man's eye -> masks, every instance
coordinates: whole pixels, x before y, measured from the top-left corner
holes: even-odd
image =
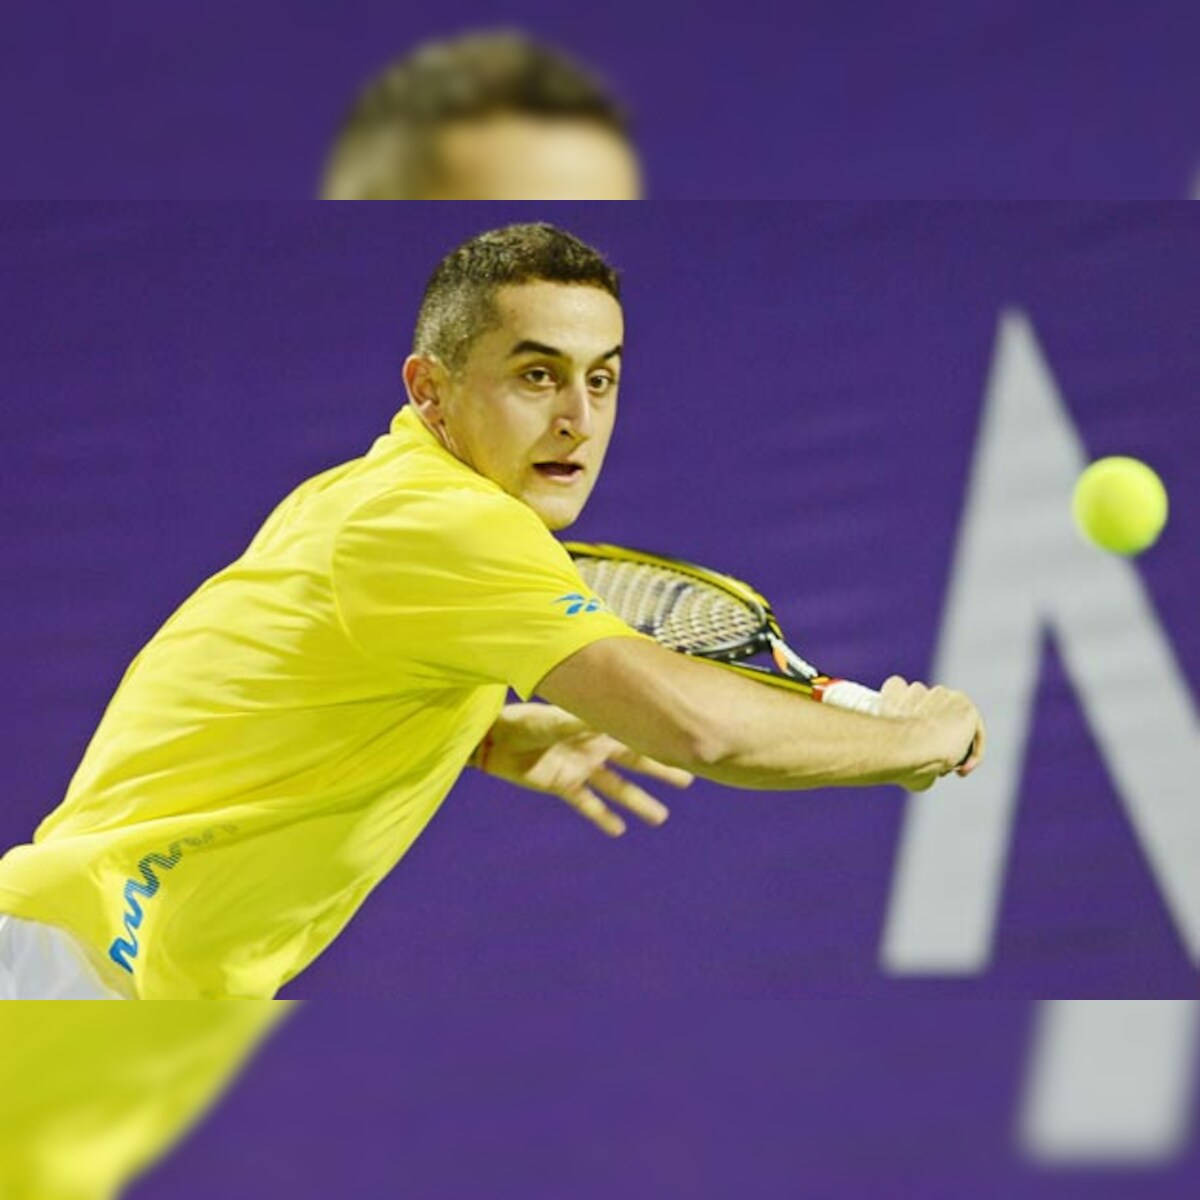
[[[540,383],[553,379],[551,374],[546,368],[532,368],[522,373],[522,377],[534,383]]]
[[[602,390],[614,386],[616,381],[613,377],[607,374],[599,374],[592,377],[591,382],[591,386],[596,390]]]

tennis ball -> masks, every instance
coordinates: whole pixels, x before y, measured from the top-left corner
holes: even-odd
[[[1097,459],[1082,472],[1074,488],[1072,510],[1077,526],[1086,538],[1103,549],[1122,555],[1134,555],[1146,549],[1156,541],[1167,519],[1168,499],[1164,485],[1155,471],[1140,460],[1121,455]]]

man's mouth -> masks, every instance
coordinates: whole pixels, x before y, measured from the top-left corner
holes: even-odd
[[[534,464],[534,469],[545,478],[567,481],[573,480],[583,473],[583,468],[580,464],[557,461],[547,461]]]

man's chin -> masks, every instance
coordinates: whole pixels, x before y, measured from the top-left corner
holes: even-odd
[[[557,501],[538,498],[525,500],[552,532],[567,528],[578,519],[582,505],[565,500]]]
[[[572,526],[578,518],[578,512],[572,512],[568,514],[540,514],[547,527],[554,533]]]

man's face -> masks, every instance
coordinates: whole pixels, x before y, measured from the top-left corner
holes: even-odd
[[[627,141],[597,122],[567,118],[548,118],[512,113],[449,123],[437,136],[438,178],[425,199],[468,200],[544,199],[637,200],[642,195],[639,165]]]
[[[461,372],[453,376],[436,360],[410,356],[405,365],[405,379],[420,414],[454,456],[533,508],[552,531],[575,522],[597,480],[615,423],[624,321],[619,302],[601,288],[538,281],[499,289],[494,299],[501,323],[476,337]]]

